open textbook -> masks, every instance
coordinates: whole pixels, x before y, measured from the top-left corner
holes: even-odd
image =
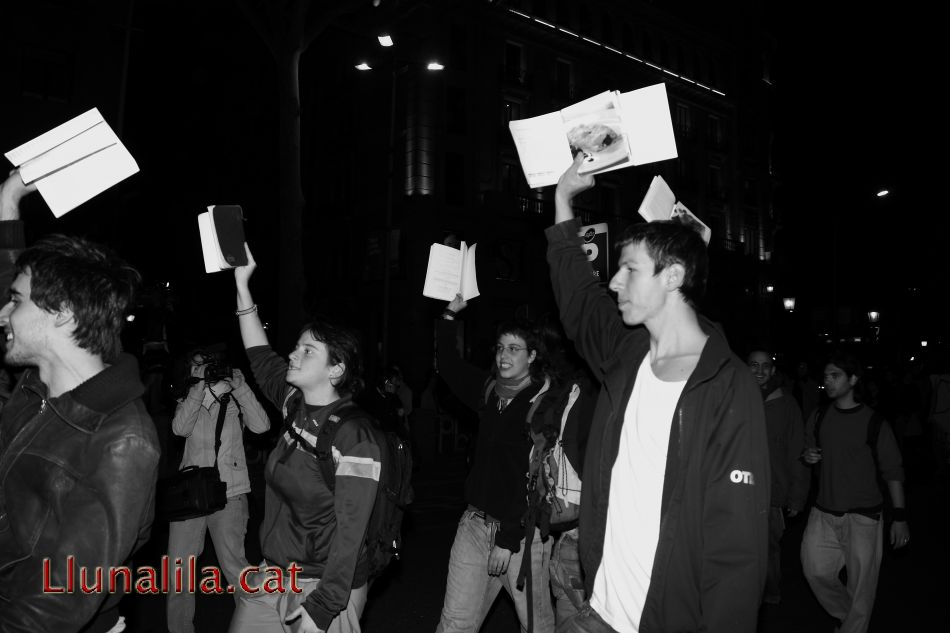
[[[509,126],[529,187],[536,188],[556,184],[560,176],[571,164],[577,151],[584,152],[585,160],[578,173],[597,173],[674,158],[677,154],[665,84],[661,83],[629,92],[607,91],[556,112],[527,119],[510,121]]]
[[[213,205],[208,207],[208,211],[198,215],[198,223],[205,269],[209,273],[245,265],[248,261],[244,244],[245,239],[242,207],[235,205]]]
[[[437,243],[431,245],[423,291],[423,295],[427,297],[447,301],[453,300],[457,294],[461,294],[464,301],[480,296],[476,278],[475,259],[476,243],[469,248],[463,240],[460,250]]]
[[[59,217],[138,171],[138,165],[97,109],[94,108],[6,153],[6,157],[19,171],[24,184],[36,183],[38,190],[56,217]]]
[[[653,178],[649,188],[639,208],[639,213],[646,221],[666,220],[676,217],[690,225],[700,233],[704,241],[708,246],[711,236],[711,229],[681,203],[677,201],[674,193],[662,177],[658,175]]]

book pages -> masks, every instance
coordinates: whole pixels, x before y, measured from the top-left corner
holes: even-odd
[[[677,202],[674,207],[670,217],[673,218],[679,218],[680,221],[695,229],[701,236],[708,247],[711,237],[711,229],[704,223],[700,219],[681,203]]]
[[[222,269],[220,265],[220,251],[218,247],[210,211],[211,207],[209,207],[209,211],[201,214],[197,217],[202,251],[203,260],[206,273],[218,272]]]
[[[669,219],[676,201],[675,195],[662,177],[658,175],[653,178],[638,211],[640,215],[649,222],[652,221]]]
[[[477,244],[474,244],[470,247],[466,247],[464,241],[462,244],[462,270],[460,284],[460,290],[463,300],[467,301],[480,295],[478,287],[476,273],[476,264],[475,255]]]
[[[462,251],[437,243],[430,246],[430,251],[423,291],[423,295],[430,298],[447,301],[451,301],[460,290],[462,271]]]
[[[509,122],[509,126],[529,188],[537,188],[556,184],[561,175],[571,164],[573,160],[569,145],[566,141],[563,131],[563,122],[559,111],[532,118]]]

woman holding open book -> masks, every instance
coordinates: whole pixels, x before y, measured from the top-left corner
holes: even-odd
[[[542,368],[544,355],[540,337],[532,324],[514,321],[500,327],[494,348],[495,360],[490,370],[481,370],[464,361],[456,350],[454,318],[468,304],[458,295],[447,306],[438,325],[438,371],[458,399],[478,413],[479,427],[473,464],[465,485],[466,498],[469,504],[460,520],[450,557],[445,597],[437,633],[473,633],[477,631],[501,589],[505,589],[513,599],[522,629],[542,633],[551,633],[555,626],[549,590],[550,539],[544,544],[536,530],[531,545],[526,548],[521,520],[526,510],[525,482],[532,442],[529,432],[529,415],[536,407],[535,402],[548,387]],[[530,556],[523,591],[516,588],[524,556]]]

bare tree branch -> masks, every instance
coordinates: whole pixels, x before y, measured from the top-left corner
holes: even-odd
[[[341,15],[354,11],[359,5],[371,3],[371,0],[341,0],[330,6],[333,8],[323,8],[323,10],[316,12],[309,12],[309,19],[304,30],[303,37],[304,50],[306,49],[319,34],[323,32],[333,21]]]
[[[261,38],[275,60],[278,59],[278,43],[274,26],[274,22],[273,15],[270,10],[270,5],[265,1],[262,6],[258,4],[256,10],[251,4],[251,0],[236,0],[236,3],[248,22]]]

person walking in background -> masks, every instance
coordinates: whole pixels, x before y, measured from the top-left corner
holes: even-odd
[[[507,323],[498,327],[493,367],[488,371],[481,370],[464,361],[458,354],[452,320],[467,304],[459,295],[448,304],[437,327],[437,353],[439,373],[459,400],[478,414],[479,426],[473,464],[465,483],[465,496],[469,506],[462,515],[451,551],[443,607],[436,633],[476,633],[502,588],[506,590],[513,600],[522,632],[551,633],[554,628],[554,616],[550,597],[549,580],[550,538],[543,542],[536,527],[530,546],[526,546],[521,520],[526,510],[525,480],[528,472],[531,446],[529,411],[548,385],[543,372],[544,349],[533,324],[518,322]],[[530,556],[528,579],[522,590],[516,587],[524,556]]]
[[[777,385],[775,363],[771,353],[763,349],[751,351],[748,357],[748,364],[763,396],[770,462],[771,484],[769,524],[768,564],[765,593],[763,599],[765,603],[775,605],[781,603],[781,541],[785,528],[785,517],[794,518],[804,509],[810,480],[809,469],[800,461],[804,447],[804,434],[802,414],[797,401],[781,386]]]
[[[248,517],[248,496],[250,485],[243,443],[243,427],[257,434],[268,431],[270,424],[265,412],[239,370],[208,355],[200,352],[191,355],[189,370],[192,384],[186,396],[178,403],[172,423],[173,433],[186,438],[184,452],[180,468],[216,466],[221,479],[227,486],[227,505],[211,515],[170,522],[168,553],[173,572],[179,565],[186,570],[190,559],[197,558],[204,549],[206,531],[210,533],[216,556],[230,586],[240,587],[239,576],[248,565],[245,553],[245,540]],[[166,615],[170,633],[194,633],[195,597],[191,592],[172,589],[167,595]],[[220,445],[216,447],[216,434],[220,432]]]
[[[877,480],[878,472],[886,484],[892,504],[892,521],[889,540],[893,548],[905,547],[910,541],[903,486],[904,476],[900,452],[891,427],[881,416],[858,400],[855,391],[863,374],[863,367],[853,355],[838,352],[830,358],[824,369],[824,386],[831,403],[813,412],[806,423],[804,462],[818,469],[818,490],[814,505],[809,515],[801,546],[801,559],[805,577],[822,607],[841,623],[837,631],[844,633],[863,633],[868,629],[873,608],[882,553],[884,500]],[[839,575],[843,567],[847,569],[847,585],[842,584]]]

